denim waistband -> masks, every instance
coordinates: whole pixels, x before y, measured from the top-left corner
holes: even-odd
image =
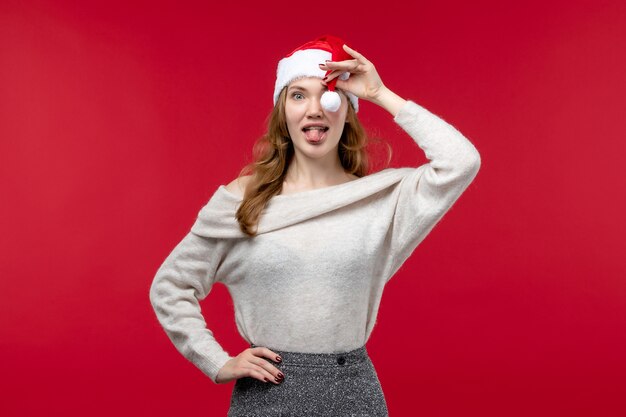
[[[282,360],[281,364],[286,366],[291,365],[318,367],[340,367],[362,362],[369,358],[365,345],[356,349],[344,352],[334,353],[312,353],[285,351],[272,348],[268,346],[264,346],[281,356]],[[251,343],[251,347],[260,347],[252,343]],[[263,358],[269,361],[271,359]]]

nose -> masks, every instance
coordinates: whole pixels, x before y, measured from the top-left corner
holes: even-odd
[[[309,100],[309,104],[307,110],[307,116],[310,117],[321,117],[323,113],[323,108],[322,108],[320,100],[316,98]]]

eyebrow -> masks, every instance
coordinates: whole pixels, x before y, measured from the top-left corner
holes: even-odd
[[[298,85],[293,85],[295,86],[290,86],[288,89],[288,91],[295,90],[300,90],[305,92],[309,91],[307,89],[303,87]],[[326,90],[329,88],[326,86],[324,86],[324,90]]]

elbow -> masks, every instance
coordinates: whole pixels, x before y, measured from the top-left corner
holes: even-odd
[[[166,281],[163,281],[161,277],[157,274],[154,279],[149,289],[148,296],[150,304],[159,322],[165,327],[165,320],[168,316],[171,310],[170,304],[172,300],[168,291]]]
[[[452,184],[463,184],[464,187],[471,183],[477,175],[481,165],[481,158],[479,153],[473,149],[463,154],[463,158],[457,159],[453,169],[450,170],[446,180],[442,180],[442,183],[446,182]]]
[[[481,157],[479,152],[475,149],[474,150],[473,155],[469,162],[471,162],[470,167],[471,171],[476,175],[478,172],[480,168],[481,164]]]
[[[156,312],[156,308],[158,300],[157,296],[157,292],[154,281],[153,281],[152,285],[151,285],[148,293],[149,299],[150,304]]]
[[[463,180],[469,177],[474,178],[478,172],[481,166],[481,155],[472,143],[467,140],[464,145],[459,147],[456,152],[452,153],[446,170],[450,177],[450,179],[454,178],[454,180]]]
[[[156,311],[159,304],[161,290],[160,289],[160,284],[159,275],[157,274],[154,278],[150,286],[148,293],[150,303],[155,311]]]
[[[465,154],[461,165],[462,165],[463,176],[474,178],[477,174],[480,168],[481,164],[481,157],[479,152],[473,146]]]

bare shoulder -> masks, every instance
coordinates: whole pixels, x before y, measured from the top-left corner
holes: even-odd
[[[247,175],[240,177],[236,178],[227,185],[225,187],[228,191],[240,197],[243,197],[245,189],[252,175]]]

